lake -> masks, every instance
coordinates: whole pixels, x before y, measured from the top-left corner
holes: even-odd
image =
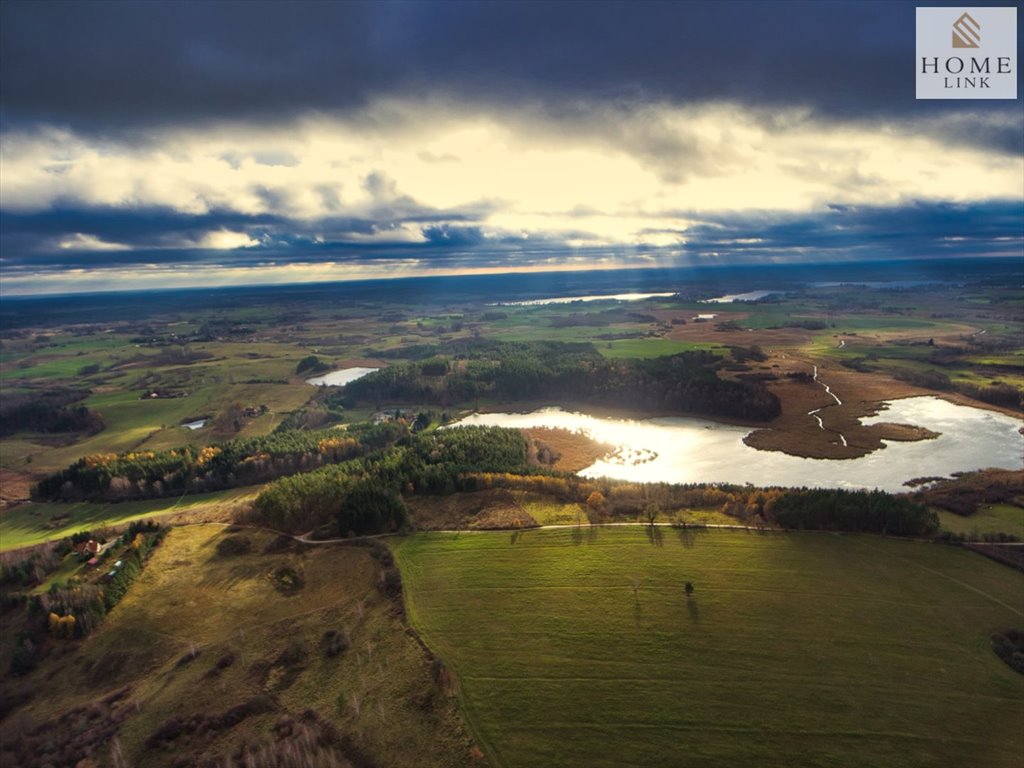
[[[352,367],[331,372],[305,380],[305,383],[316,386],[342,386],[348,383],[378,370],[380,368],[366,367]]]
[[[1024,466],[1024,439],[1019,433],[1022,421],[999,413],[950,403],[935,397],[915,397],[891,402],[879,415],[861,420],[867,424],[881,421],[913,424],[941,433],[937,439],[914,442],[887,442],[886,447],[861,458],[840,460],[809,459],[751,448],[741,441],[752,429],[713,422],[705,419],[677,417],[641,420],[602,418],[548,407],[531,413],[497,413],[475,414],[458,423],[516,427],[547,427],[580,430],[597,440],[618,446],[616,454],[599,461],[578,474],[589,477],[606,477],[641,482],[754,484],[759,486],[820,487],[905,491],[904,481],[923,476],[948,476],[955,472],[993,467],[1018,469]]]
[[[650,298],[663,298],[675,296],[676,292],[665,292],[661,293],[624,293],[609,295],[600,295],[557,297],[518,301],[498,302],[491,306],[535,306],[557,304],[568,304],[576,302],[609,301],[613,300],[623,302],[644,300]]]
[[[701,303],[723,303],[746,302],[756,301],[770,295],[778,292],[776,291],[761,290],[743,293],[731,294],[703,300]]]

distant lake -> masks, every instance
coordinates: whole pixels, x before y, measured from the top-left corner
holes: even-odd
[[[181,427],[191,430],[197,430],[205,427],[208,422],[208,419],[202,419],[182,424]]]
[[[702,300],[702,303],[729,303],[755,301],[778,292],[767,290],[759,290],[744,293],[730,294],[719,297]]]
[[[326,374],[305,380],[305,383],[316,386],[342,386],[348,383],[378,370],[380,368],[366,367],[353,367],[330,372]]]
[[[699,418],[662,418],[643,420],[600,418],[550,407],[526,414],[493,413],[476,414],[458,423],[516,427],[548,427],[581,430],[598,441],[618,446],[616,453],[578,473],[588,477],[606,477],[641,482],[695,483],[699,482],[860,489],[877,488],[892,492],[906,491],[904,481],[923,476],[948,476],[955,472],[993,467],[1018,469],[1024,466],[1024,439],[1019,433],[1022,421],[999,413],[955,404],[933,397],[916,397],[891,402],[878,416],[861,420],[866,424],[880,421],[913,424],[941,433],[937,439],[914,442],[887,442],[886,447],[860,458],[840,460],[810,459],[754,449],[741,442],[752,429],[722,424]]]
[[[675,296],[676,292],[665,292],[663,293],[626,293],[605,295],[557,297],[518,301],[496,302],[492,306],[534,306],[554,304],[567,304],[577,302],[585,302],[611,300],[626,302],[635,301],[651,298],[662,298]]]

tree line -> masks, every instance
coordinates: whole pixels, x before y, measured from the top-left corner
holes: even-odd
[[[369,423],[354,425],[346,430],[288,431],[263,436],[233,440],[200,448],[193,446],[161,451],[137,451],[118,454],[96,454],[85,456],[64,469],[45,478],[34,488],[33,495],[39,499],[107,501],[155,498],[212,491],[268,481],[353,458],[392,444],[409,433],[406,425],[394,422],[375,425]]]
[[[519,431],[493,427],[459,427],[415,435],[379,452],[310,472],[281,479],[267,486],[256,499],[250,521],[291,532],[317,531],[321,536],[356,535],[398,530],[408,523],[403,497],[419,494],[447,494],[499,488],[557,497],[560,501],[580,504],[592,523],[625,518],[653,521],[661,511],[691,508],[719,510],[745,524],[757,527],[858,531],[901,536],[928,536],[938,529],[937,515],[921,503],[888,493],[829,489],[794,489],[702,484],[641,484],[605,478],[591,479],[530,465],[526,440]]]
[[[254,501],[251,521],[289,532],[302,532],[328,525],[327,535],[365,534],[398,529],[406,525],[407,517],[402,497],[418,493],[449,494],[465,488],[459,479],[471,472],[537,471],[528,465],[526,440],[518,430],[497,427],[461,426],[410,436],[387,449],[321,469],[280,479],[266,487]]]

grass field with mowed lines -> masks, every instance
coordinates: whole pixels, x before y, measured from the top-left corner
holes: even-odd
[[[542,766],[832,766],[1019,766],[1024,755],[1024,678],[1003,664],[990,649],[991,632],[1024,625],[1024,575],[955,547],[863,536],[798,533],[681,532],[662,528],[583,529],[416,535],[395,541],[411,619],[429,645],[456,671],[467,716],[497,765],[507,768]],[[684,582],[694,582],[694,596],[685,597]]]

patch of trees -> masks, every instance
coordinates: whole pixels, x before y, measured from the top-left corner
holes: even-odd
[[[940,371],[930,369],[918,371],[901,369],[892,373],[896,379],[924,388],[939,391],[955,391],[978,401],[1009,408],[1024,409],[1024,393],[1017,387],[1003,382],[995,381],[987,385],[979,385],[962,382],[953,382],[948,375]]]
[[[420,360],[437,355],[442,351],[441,346],[434,344],[414,344],[396,348],[379,349],[370,347],[366,347],[363,351],[367,357],[391,360],[397,359],[412,360]]]
[[[312,430],[342,422],[345,417],[345,409],[355,406],[355,401],[346,395],[341,388],[329,386],[322,386],[317,388],[310,400],[304,406],[287,414],[277,426],[273,432],[286,432],[292,430]]]
[[[100,414],[76,403],[82,400],[87,393],[69,389],[58,389],[35,395],[6,397],[0,407],[0,438],[19,432],[62,433],[82,432],[90,436],[104,430],[105,422]]]
[[[498,488],[548,495],[584,506],[591,522],[603,522],[612,518],[646,520],[651,509],[717,509],[744,524],[756,527],[777,526],[782,528],[880,533],[897,536],[928,536],[938,530],[938,519],[934,512],[908,498],[877,491],[812,490],[700,484],[640,484],[603,478],[596,480],[537,470],[531,474],[511,472],[493,473],[470,473],[459,477],[459,490],[470,491]]]
[[[310,355],[300,360],[296,367],[296,374],[300,375],[306,373],[312,374],[325,372],[330,370],[331,366],[324,362],[314,355]]]
[[[805,489],[787,492],[775,501],[773,515],[777,523],[784,528],[865,532],[902,536],[927,536],[937,532],[939,523],[936,513],[908,498],[895,496],[879,491],[849,491],[833,489]]]
[[[84,580],[77,576],[64,583],[55,582],[44,594],[29,596],[26,601],[29,619],[27,631],[19,638],[9,671],[16,676],[31,672],[48,649],[47,636],[59,639],[84,638],[101,624],[107,614],[123,597],[142,570],[152,551],[162,541],[167,529],[147,521],[136,521],[130,525],[113,549],[101,556],[101,572],[106,574],[95,579]],[[118,551],[116,564],[108,572],[105,563],[112,559],[110,552]]]
[[[444,405],[470,401],[485,395],[511,400],[543,399],[553,402],[585,402],[630,410],[663,410],[714,415],[757,421],[767,421],[782,413],[778,398],[759,382],[741,382],[718,378],[715,369],[722,361],[709,351],[697,351],[643,360],[603,358],[590,343],[563,343],[555,342],[509,343],[478,341],[451,347],[463,360],[442,374],[439,363],[430,363],[430,375],[425,375],[422,362],[393,365],[345,385],[345,393],[357,401],[379,403],[383,401],[429,403]],[[747,350],[748,356],[756,359],[756,350]]]
[[[739,346],[733,346],[729,347],[731,357],[738,363],[744,363],[748,361],[765,362],[768,358],[759,345],[753,345],[749,347]]]
[[[994,382],[988,385],[983,386],[965,383],[958,383],[955,387],[958,392],[974,399],[991,404],[1020,410],[1024,410],[1024,392],[1012,385],[1000,382]]]
[[[930,369],[922,370],[913,370],[902,369],[892,372],[895,378],[919,387],[940,391],[948,391],[953,389],[953,385],[948,375],[940,371]]]
[[[827,329],[827,325],[824,320],[816,319],[794,319],[784,323],[783,327],[790,328],[796,328],[813,331]]]
[[[466,426],[415,435],[400,445],[323,469],[281,479],[267,486],[253,504],[252,521],[281,530],[299,533],[327,525],[329,530],[318,532],[318,536],[367,534],[400,529],[407,523],[407,511],[400,495],[416,493],[451,493],[464,488],[462,477],[471,472],[528,471],[526,440],[518,430],[493,427]]]
[[[870,372],[874,370],[869,364],[869,357],[855,357],[853,358],[844,358],[839,361],[841,365],[849,369],[859,372]]]
[[[156,498],[211,491],[268,481],[357,457],[367,452],[381,449],[405,437],[409,429],[402,423],[354,425],[347,430],[292,431],[230,441],[201,448],[192,446],[164,451],[142,451],[119,454],[97,454],[84,457],[67,468],[44,479],[33,489],[36,498],[66,500],[120,501],[131,499]]]
[[[52,543],[45,543],[31,547],[0,553],[0,585],[27,588],[33,587],[41,583],[46,577],[60,566],[64,555],[59,546]]]
[[[962,516],[971,516],[983,506],[1002,503],[1019,504],[1024,500],[1024,471],[994,470],[983,470],[975,472],[958,474],[950,479],[938,478],[928,487],[914,495],[917,500]]]

